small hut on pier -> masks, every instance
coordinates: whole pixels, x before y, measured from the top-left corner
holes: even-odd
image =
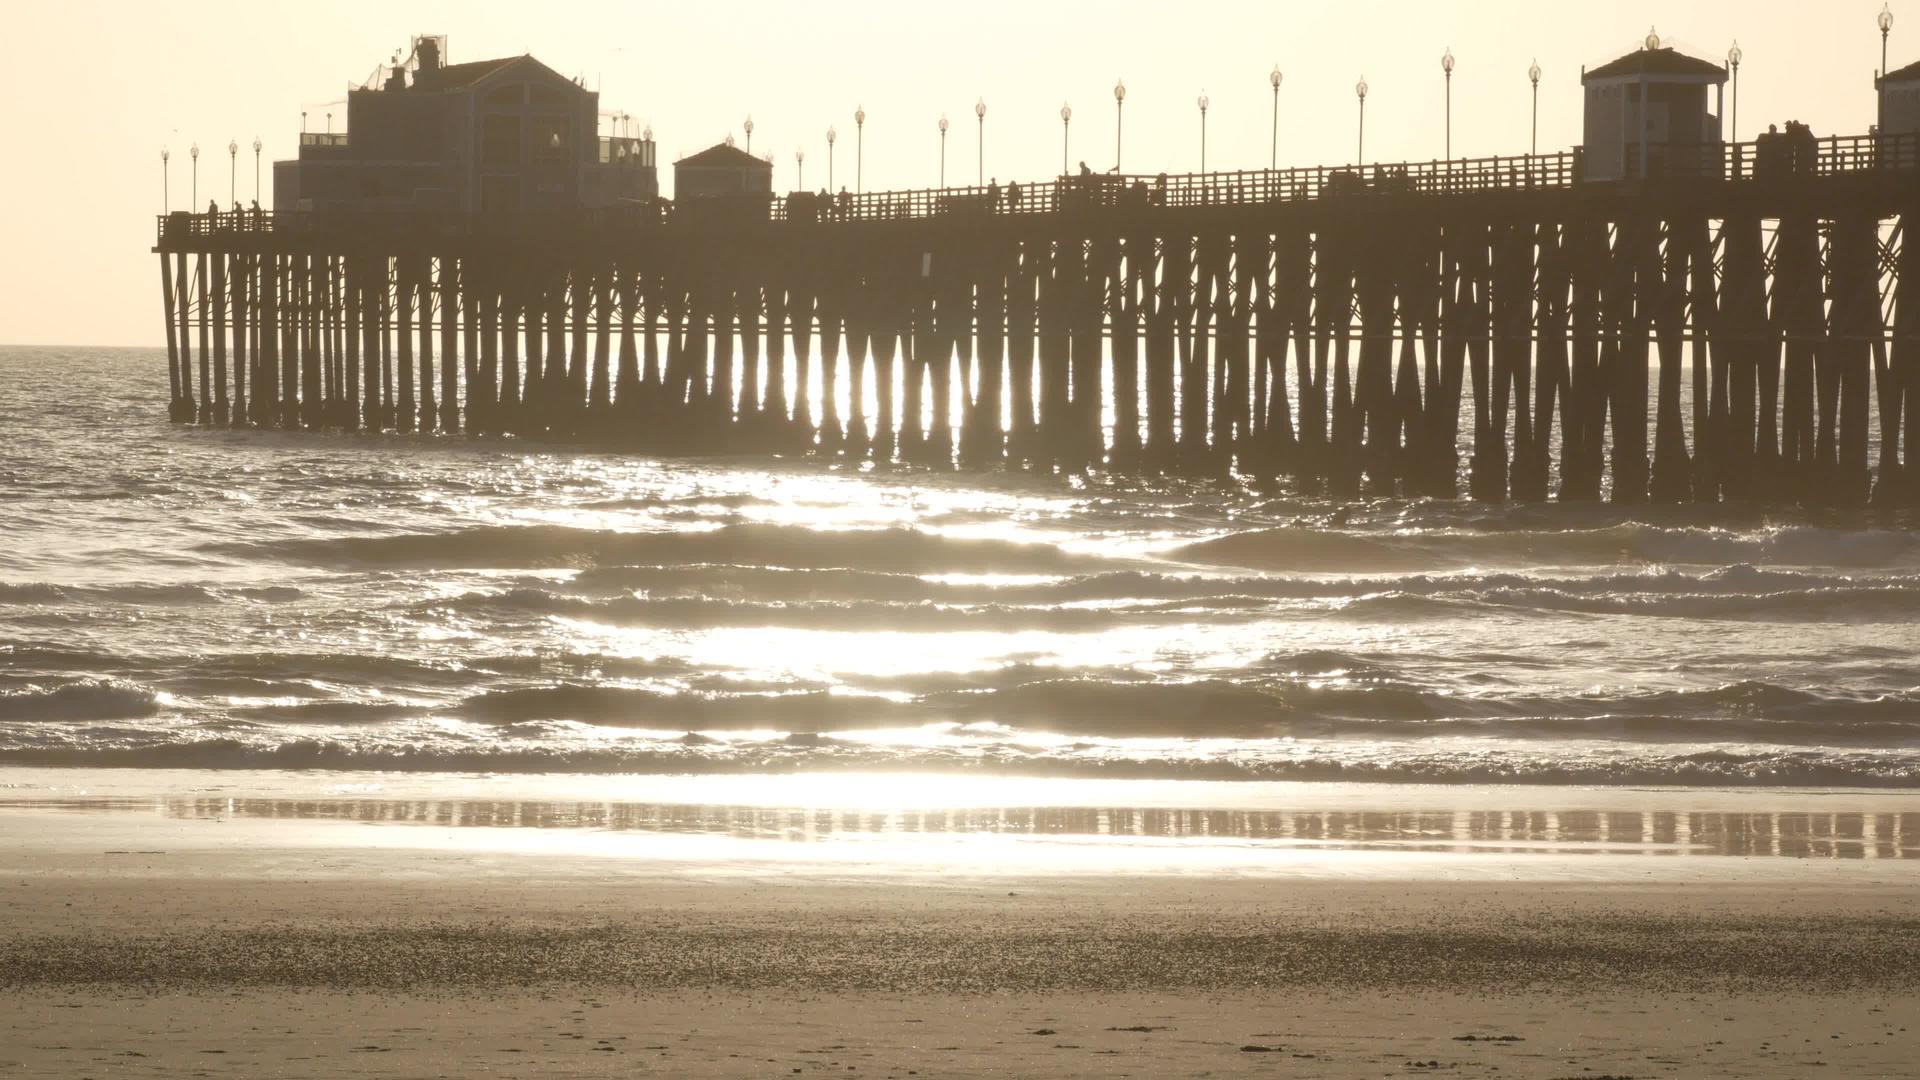
[[[1727,68],[1660,44],[1658,36],[1650,33],[1643,48],[1581,74],[1585,92],[1582,158],[1583,180],[1600,181],[1670,175],[1718,175],[1722,158],[1722,100]],[[1708,89],[1713,91],[1709,110]]]

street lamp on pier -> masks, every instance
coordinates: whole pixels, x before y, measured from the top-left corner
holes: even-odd
[[[863,106],[857,106],[854,116],[856,123],[856,193],[863,191],[863,137],[865,114]]]
[[[945,187],[945,154],[946,138],[949,127],[949,121],[945,114],[942,114],[938,122],[938,127],[940,135],[940,175],[939,185],[943,190]]]
[[[1882,37],[1882,53],[1881,76],[1885,76],[1887,72],[1887,40],[1893,20],[1893,15],[1888,4],[1883,2],[1883,7],[1877,18],[1877,24]]]
[[[1068,103],[1063,102],[1060,111],[1060,116],[1063,126],[1062,163],[1061,175],[1066,175],[1068,171],[1069,149],[1069,133],[1072,110]]]
[[[1115,172],[1119,172],[1122,160],[1122,113],[1126,90],[1123,81],[1117,80],[1113,91],[1116,104],[1116,161]]]
[[[200,152],[196,142],[190,146],[190,157],[192,161],[192,174],[193,178],[191,188],[190,207],[197,213],[197,162]]]
[[[804,148],[796,148],[795,155],[797,175],[796,180],[797,190],[806,191],[804,180]]]
[[[1210,100],[1204,90],[1197,99],[1200,118],[1200,171],[1204,173],[1206,169],[1206,118]]]
[[[160,155],[163,167],[163,213],[170,211],[170,150],[163,148]]]
[[[976,150],[977,166],[976,186],[984,186],[983,133],[986,108],[983,97],[977,99],[974,109],[977,120],[977,146]]]
[[[1451,77],[1456,61],[1448,46],[1440,60],[1445,79],[1445,154],[1447,162],[1451,163]]]
[[[1537,154],[1538,87],[1542,72],[1536,59],[1530,64],[1528,75],[1532,88],[1532,113],[1530,155]]]
[[[745,136],[745,151],[751,155],[751,140],[754,128],[754,124],[750,114],[745,120],[743,125]]]
[[[230,161],[230,205],[237,206],[237,194],[235,181],[237,170],[237,153],[238,147],[237,140],[230,139],[229,147]]]
[[[1363,76],[1356,84],[1355,89],[1358,101],[1358,138],[1356,164],[1364,164],[1364,108],[1369,87]]]
[[[1743,53],[1736,40],[1728,52],[1727,57],[1732,79],[1732,92],[1730,133],[1731,141],[1738,143],[1738,72]]]
[[[257,208],[260,200],[260,158],[263,145],[261,138],[257,134],[252,144],[256,159],[255,182],[255,191],[254,202]]]
[[[1277,120],[1278,98],[1283,79],[1282,72],[1276,63],[1269,75],[1269,79],[1272,91],[1272,131],[1270,147],[1270,169],[1277,167]]]
[[[829,147],[829,183],[828,188],[831,193],[834,187],[834,149],[837,138],[837,133],[831,124],[826,133],[826,140]]]

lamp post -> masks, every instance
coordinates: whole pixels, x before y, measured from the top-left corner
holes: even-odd
[[[252,144],[256,159],[254,204],[258,205],[260,198],[260,157],[263,146],[262,140],[257,135]]]
[[[200,152],[196,142],[190,146],[190,157],[192,161],[192,182],[190,202],[190,207],[197,213],[197,161]]]
[[[1356,84],[1355,89],[1358,101],[1359,116],[1358,133],[1358,140],[1356,164],[1364,164],[1364,107],[1369,87],[1363,76]]]
[[[1893,15],[1888,5],[1883,2],[1883,7],[1877,18],[1877,24],[1882,37],[1882,53],[1881,76],[1885,76],[1887,72],[1887,44],[1888,36],[1893,20]]]
[[[1731,141],[1738,143],[1738,127],[1737,123],[1738,107],[1738,72],[1743,54],[1736,40],[1728,52],[1727,57],[1732,79],[1731,126]]]
[[[796,180],[797,190],[806,191],[804,180],[804,148],[796,148],[795,155],[797,175]]]
[[[976,149],[977,169],[976,186],[984,186],[984,162],[983,155],[984,143],[983,139],[984,119],[986,108],[983,98],[978,98],[974,109],[977,120],[977,145]]]
[[[937,122],[940,135],[940,180],[939,185],[943,190],[945,187],[945,154],[946,138],[949,127],[948,119],[943,113]]]
[[[1277,168],[1277,120],[1278,98],[1283,79],[1282,73],[1276,62],[1269,76],[1272,92],[1272,131],[1270,147],[1270,168]]]
[[[1451,75],[1456,62],[1449,46],[1444,52],[1440,62],[1445,76],[1445,154],[1447,162],[1451,163]]]
[[[237,205],[237,194],[235,180],[237,169],[237,153],[238,147],[237,140],[230,139],[229,147],[230,161],[230,205]]]
[[[1060,110],[1060,116],[1063,126],[1062,163],[1061,175],[1066,175],[1068,171],[1069,149],[1069,131],[1072,112],[1070,105],[1064,102]]]
[[[857,106],[854,116],[856,123],[856,193],[863,191],[863,139],[864,121],[866,116],[863,106]]]
[[[1536,59],[1529,65],[1528,74],[1532,88],[1532,116],[1530,150],[1530,155],[1537,155],[1538,88],[1540,79],[1542,73]]]
[[[160,155],[163,167],[163,213],[170,211],[170,150],[163,148]]]
[[[1126,89],[1122,81],[1117,80],[1113,91],[1116,104],[1116,161],[1115,172],[1119,172],[1122,160],[1122,112]]]
[[[831,193],[834,187],[834,149],[837,138],[837,133],[831,124],[826,134],[826,140],[829,147],[829,183],[828,188]]]
[[[745,136],[745,151],[751,155],[751,140],[754,128],[754,124],[750,115],[745,120],[743,125]]]
[[[1197,99],[1197,104],[1200,116],[1200,171],[1204,173],[1206,169],[1206,155],[1207,131],[1206,118],[1210,100],[1204,89]]]

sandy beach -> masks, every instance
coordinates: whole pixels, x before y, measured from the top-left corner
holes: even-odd
[[[935,865],[793,855],[790,844],[704,857],[672,844],[621,857],[567,843],[588,830],[439,829],[404,825],[14,809],[0,810],[6,870],[0,877],[0,1075],[463,1076],[477,1075],[1220,1076],[1228,1075],[1570,1077],[1909,1076],[1920,1049],[1920,901],[1911,858],[1857,860],[1457,854],[1350,863],[1331,855],[1276,873],[1155,862],[1008,870],[999,859]]]

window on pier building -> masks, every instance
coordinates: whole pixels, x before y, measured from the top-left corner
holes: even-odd
[[[522,160],[522,127],[521,116],[510,114],[487,114],[482,119],[481,164],[488,167],[518,167]]]
[[[571,143],[568,137],[568,122],[564,117],[535,116],[529,118],[531,155],[535,162],[546,165],[563,164],[569,160],[571,153]]]

